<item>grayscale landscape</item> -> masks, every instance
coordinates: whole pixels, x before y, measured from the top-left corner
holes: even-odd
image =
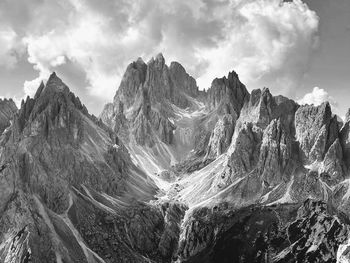
[[[71,56],[64,41],[55,44],[50,42],[62,26],[51,12],[54,30],[34,45],[35,33],[23,39],[25,52],[14,46],[8,54],[4,45],[0,58],[13,64],[10,69],[0,68],[0,107],[0,263],[111,263],[118,262],[181,263],[235,263],[350,262],[350,109],[350,105],[337,102],[349,98],[349,91],[338,95],[341,85],[327,90],[316,86],[305,89],[308,82],[323,77],[311,60],[323,59],[321,43],[328,31],[322,27],[322,18],[303,1],[252,1],[203,1],[206,7],[194,9],[208,18],[218,7],[231,8],[228,16],[241,12],[242,33],[255,23],[268,31],[264,41],[253,43],[258,31],[247,31],[242,40],[252,38],[238,50],[235,43],[233,50],[224,49],[225,67],[217,66],[223,56],[209,58],[213,53],[207,50],[208,64],[204,75],[193,69],[198,61],[191,46],[188,61],[181,50],[188,45],[204,45],[204,35],[212,37],[208,23],[185,12],[182,16],[195,18],[197,25],[185,19],[182,34],[171,32],[181,48],[174,52],[174,45],[156,44],[150,52],[146,42],[118,61],[105,46],[106,54],[84,45]],[[32,81],[25,80],[23,95],[9,88],[13,77],[11,72],[22,71],[20,64],[29,62],[40,75]],[[117,17],[120,5],[104,0],[100,8],[84,9],[86,1],[72,1],[76,10],[96,10],[107,17],[107,10]],[[249,45],[268,46],[262,53],[277,52],[269,58],[270,63],[283,48],[281,43],[285,43],[283,58],[276,69],[265,61],[257,49],[249,50]],[[110,56],[105,65],[118,64],[112,74],[121,75],[110,89],[107,79],[99,79],[108,71],[93,71]],[[88,76],[81,82],[74,63],[85,69]],[[284,22],[271,23],[274,13],[292,27],[279,28]],[[301,20],[308,23],[310,32],[296,30]],[[168,13],[151,1],[149,9],[162,10],[154,19]],[[179,38],[199,38],[198,42],[181,43]],[[9,37],[0,29],[0,47]],[[207,87],[201,85],[219,70],[224,70],[210,80]],[[273,30],[279,30],[279,45],[273,38]],[[83,56],[86,48],[92,49],[87,62]],[[295,32],[301,33],[303,40],[291,39]],[[53,49],[61,51],[48,60],[48,55]],[[60,3],[57,13],[70,7]],[[10,21],[1,10],[0,21]],[[94,37],[99,38],[99,33],[88,27]],[[162,29],[164,39],[170,36],[165,33],[169,26]],[[350,57],[347,52],[342,63],[347,63]],[[350,76],[337,71],[339,78]],[[169,5],[176,7],[183,6],[170,1]],[[236,16],[233,21],[221,25],[240,22]],[[118,18],[116,26],[122,25],[122,19]],[[101,102],[101,95],[109,98]],[[16,31],[17,38],[24,32]],[[250,51],[260,56],[249,56]],[[337,78],[329,72],[328,78]],[[18,80],[27,74],[18,74]],[[126,12],[136,12],[133,7]],[[138,8],[147,8],[137,3]]]

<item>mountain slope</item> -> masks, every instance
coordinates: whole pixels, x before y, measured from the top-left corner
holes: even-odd
[[[2,261],[11,262],[22,255],[30,255],[33,262],[104,262],[90,247],[96,251],[100,243],[89,238],[92,233],[97,239],[107,235],[127,236],[129,231],[137,226],[138,232],[148,238],[153,231],[165,222],[158,208],[143,203],[154,198],[157,188],[153,181],[139,168],[135,166],[125,147],[110,130],[89,114],[86,109],[62,81],[53,73],[45,85],[40,86],[34,98],[29,98],[24,102],[9,131],[1,156],[1,164],[7,166],[1,173],[1,196],[0,208],[2,212],[0,220],[2,242],[0,257]],[[115,245],[125,250],[114,256],[125,259],[129,263],[130,259],[138,261],[144,258],[129,248],[138,241],[131,239],[130,244],[123,238],[118,242],[103,249],[110,249]],[[135,224],[128,213],[137,213],[141,211],[145,215],[149,212],[150,220]],[[121,229],[113,229],[113,225],[120,220],[126,220]],[[111,225],[95,228],[107,218]],[[142,232],[138,229],[141,223],[148,227]],[[19,255],[18,250],[25,249],[24,245],[28,248]],[[140,251],[150,247],[143,248],[144,244],[140,244]],[[19,235],[27,238],[17,240]],[[154,243],[161,237],[156,236]],[[102,259],[109,258],[103,254]]]
[[[224,77],[214,79],[208,91],[199,91],[195,81],[178,62],[173,62],[168,66],[160,54],[146,63],[140,58],[128,66],[113,101],[105,106],[99,119],[89,114],[86,108],[54,72],[46,84],[42,83],[33,98],[27,98],[0,139],[0,221],[0,262],[7,262],[189,262],[324,262],[349,261],[349,199],[350,195],[349,162],[349,117],[344,124],[338,122],[328,102],[319,106],[302,105],[282,96],[273,96],[267,88],[254,90],[250,94],[234,70]]]
[[[189,206],[184,219],[182,234],[190,235],[194,231],[190,223],[196,211],[202,207],[214,209],[226,203],[233,209],[254,205],[270,206],[277,205],[283,207],[294,203],[298,208],[306,199],[323,200],[333,209],[337,207],[342,214],[348,202],[348,167],[343,153],[347,144],[347,124],[342,128],[333,114],[328,103],[317,106],[301,106],[289,99],[281,96],[273,96],[268,89],[254,90],[249,94],[235,72],[230,72],[228,77],[218,78],[214,80],[210,89],[202,94],[190,94],[194,102],[201,105],[200,109],[188,107],[184,109],[166,94],[159,93],[156,97],[158,101],[167,101],[166,109],[164,116],[173,121],[175,140],[165,142],[172,149],[178,149],[187,158],[181,159],[175,158],[175,164],[159,166],[153,170],[161,178],[174,183],[166,184],[165,193],[161,200],[177,200]],[[191,255],[205,251],[211,243],[204,242],[200,248],[192,248]],[[145,152],[152,152],[153,145],[141,146]],[[149,108],[154,109],[159,102],[148,102]],[[137,85],[146,89],[150,83],[146,81]],[[162,154],[152,157],[157,167],[157,160],[162,158]],[[186,86],[186,80],[178,81],[177,86]],[[143,135],[153,137],[153,134],[146,129]],[[184,242],[198,238],[185,236]],[[187,150],[178,147],[183,143],[188,146]],[[181,261],[188,261],[188,256],[182,256]],[[153,86],[164,87],[156,81]],[[174,113],[179,117],[170,119]],[[176,138],[176,134],[183,134],[185,129],[185,134]],[[128,79],[133,79],[127,70]],[[134,119],[126,117],[132,124]],[[119,97],[120,88],[115,96]],[[128,81],[124,78],[124,87]],[[209,222],[215,226],[217,222]],[[108,121],[102,119],[108,126]],[[117,121],[113,126],[119,126]],[[164,64],[162,57],[160,64]],[[220,242],[215,238],[213,242]]]

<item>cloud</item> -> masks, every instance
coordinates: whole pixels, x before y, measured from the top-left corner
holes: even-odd
[[[251,88],[260,88],[263,86],[269,86],[274,91],[278,91],[285,94],[298,87],[303,76],[307,69],[312,51],[317,45],[317,40],[318,18],[316,14],[308,9],[308,7],[299,0],[292,2],[284,2],[277,0],[263,1],[265,0],[258,0],[256,1],[239,1],[234,8],[237,21],[233,20],[227,31],[228,38],[218,48],[209,50],[205,52],[210,63],[206,73],[198,81],[204,85],[216,75],[217,76],[231,69],[235,69],[239,74],[242,80]]]
[[[16,65],[19,54],[23,52],[23,48],[19,42],[18,37],[15,31],[8,27],[1,27],[0,25],[0,66],[4,66],[5,68],[12,69]]]
[[[313,105],[317,106],[322,104],[324,102],[329,102],[334,110],[337,110],[338,103],[335,101],[333,97],[329,95],[329,93],[325,90],[321,88],[317,87],[314,87],[312,91],[312,92],[305,94],[304,97],[297,101],[298,103],[302,105],[304,104]]]
[[[200,88],[208,88],[213,78],[223,76],[229,71],[235,69],[249,88],[268,86],[285,94],[298,86],[307,68],[312,51],[317,44],[318,16],[299,0],[288,2],[281,0],[198,0],[191,1],[183,0],[141,0],[131,1],[119,0],[113,1],[77,0],[57,1],[45,0],[27,1],[21,5],[19,0],[0,2],[0,10],[9,10],[0,16],[13,32],[13,39],[25,46],[29,61],[39,73],[35,80],[27,80],[24,85],[25,94],[32,95],[42,78],[46,78],[51,71],[64,67],[68,60],[84,70],[86,79],[85,89],[88,94],[105,101],[111,100],[118,86],[123,73],[128,63],[140,56],[147,60],[159,52],[163,53],[167,60],[178,60],[198,81]],[[10,54],[14,43],[10,41],[9,48],[5,50],[6,57]],[[15,57],[11,56],[12,64],[16,63]]]

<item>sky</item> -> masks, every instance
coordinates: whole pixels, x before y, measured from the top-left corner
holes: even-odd
[[[11,97],[18,102],[27,96],[33,96],[41,81],[47,79],[51,72],[55,71],[88,108],[91,113],[99,115],[105,103],[111,102],[126,68],[129,63],[141,57],[146,61],[161,52],[169,65],[171,61],[179,61],[196,80],[200,89],[208,89],[214,77],[222,77],[234,69],[250,91],[257,88],[268,87],[274,95],[281,94],[297,100],[300,104],[308,103],[317,105],[327,100],[331,103],[334,112],[343,117],[350,106],[350,0],[296,0],[292,1],[272,0],[116,0],[0,0],[0,97]]]

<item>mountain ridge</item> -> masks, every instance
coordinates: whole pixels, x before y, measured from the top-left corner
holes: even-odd
[[[302,105],[282,96],[273,96],[267,87],[249,92],[234,70],[226,76],[214,79],[209,90],[199,91],[195,81],[178,62],[172,62],[169,67],[160,53],[146,64],[141,58],[128,66],[112,102],[105,106],[99,118],[94,117],[54,72],[46,83],[41,83],[34,97],[23,101],[20,109],[7,119],[10,124],[0,138],[0,210],[0,260],[6,262],[207,262],[312,262],[334,262],[342,257],[348,261],[350,179],[349,175],[349,119],[342,126],[332,112],[328,102],[318,106]]]

